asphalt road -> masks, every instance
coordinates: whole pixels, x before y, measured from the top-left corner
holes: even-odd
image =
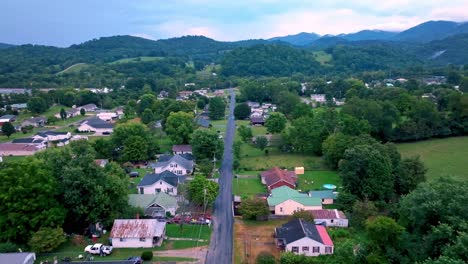
[[[232,169],[233,163],[233,144],[235,129],[235,122],[233,114],[235,105],[235,93],[231,88],[230,93],[229,116],[224,141],[224,149],[223,160],[221,165],[219,182],[220,186],[219,194],[214,205],[214,212],[213,231],[209,248],[205,264],[217,264],[219,263],[226,264],[232,263],[233,247],[233,223],[232,198],[232,185],[233,173]]]

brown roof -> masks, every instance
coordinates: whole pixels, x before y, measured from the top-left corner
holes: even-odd
[[[173,145],[172,149],[174,153],[175,152],[192,152],[192,148],[191,145]]]
[[[314,219],[346,219],[346,217],[344,213],[343,212],[336,209],[324,209],[320,210],[311,210],[309,211],[312,215]]]
[[[261,175],[265,180],[267,186],[270,186],[278,182],[283,181],[290,183],[291,185],[295,185],[296,183],[296,175],[294,171],[281,170],[281,169],[277,167],[273,167],[273,168],[267,171],[261,173]]]
[[[164,232],[165,226],[165,222],[160,222],[156,219],[115,219],[113,227],[110,236],[112,238],[141,238],[152,237],[157,236]]]
[[[0,144],[0,150],[3,151],[36,151],[38,150],[36,146],[32,144],[18,143],[19,144],[9,143],[2,143],[4,144]]]

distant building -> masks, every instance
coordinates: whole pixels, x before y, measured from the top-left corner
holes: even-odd
[[[306,193],[302,193],[287,186],[282,186],[272,190],[267,200],[271,212],[272,212],[276,215],[292,215],[296,211],[301,210],[315,210],[322,209],[322,203],[320,198],[311,197]]]
[[[16,121],[16,116],[14,115],[4,115],[0,117],[0,126],[4,125],[3,124],[8,122],[12,123],[12,122]]]
[[[83,121],[79,127],[78,126],[78,131],[83,132],[94,132],[95,134],[102,135],[111,134],[113,131],[114,124],[111,124],[96,117],[93,117],[93,118]]]
[[[265,124],[265,119],[262,117],[251,117],[250,120],[250,124],[254,126],[264,126]]]
[[[192,154],[192,146],[190,145],[173,145],[172,150],[172,151],[174,155],[181,154],[186,154],[184,153]]]
[[[154,173],[146,174],[144,177],[136,187],[139,194],[154,194],[163,192],[172,195],[178,195],[177,189],[179,184],[184,181],[185,177],[176,175],[172,172],[168,171],[164,171],[160,173]]]
[[[260,174],[261,176],[261,180],[262,184],[266,185],[268,190],[269,191],[282,186],[287,186],[294,189],[296,186],[296,181],[297,177],[294,171],[281,170],[281,169],[277,167],[273,167],[272,169],[265,171]]]
[[[115,112],[101,112],[96,115],[96,117],[104,121],[109,122],[118,118],[118,114]]]
[[[21,103],[19,104],[11,104],[10,107],[14,110],[22,110],[27,109],[27,103]]]
[[[27,94],[31,95],[31,89],[21,88],[0,88],[0,94]]]
[[[324,103],[326,102],[326,98],[325,94],[311,94],[311,100],[317,103]]]
[[[42,127],[47,123],[47,118],[45,117],[33,117],[29,119],[27,119],[20,124],[24,127],[25,126]]]

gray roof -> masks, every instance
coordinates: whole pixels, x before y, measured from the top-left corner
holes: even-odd
[[[151,185],[160,180],[162,180],[175,187],[177,187],[178,183],[182,181],[180,177],[173,173],[169,171],[164,171],[164,172],[157,174],[146,174],[143,179],[142,179],[138,185],[139,186],[144,186]]]
[[[202,127],[207,128],[210,126],[210,121],[206,119],[202,118],[197,118],[197,120],[196,120],[198,125]]]
[[[280,227],[276,228],[276,234],[277,238],[283,239],[287,245],[288,244],[303,238],[308,237],[323,244],[322,239],[314,223],[307,222],[300,219],[294,219]]]
[[[88,125],[94,128],[113,128],[114,126],[114,124],[107,123],[107,122],[95,117],[90,119],[89,119],[85,121]]]
[[[19,264],[30,263],[32,262],[27,262],[25,261],[32,258],[34,261],[36,258],[35,253],[23,252],[21,253],[0,253],[0,263],[11,264]]]
[[[12,142],[13,143],[34,143],[32,144],[36,143],[38,144],[43,142],[44,141],[40,139],[28,138],[21,138],[17,139],[13,139]]]
[[[4,115],[0,117],[0,119],[10,119],[15,118],[15,115]]]
[[[42,131],[35,134],[42,137],[53,136],[62,135],[66,135],[70,132],[64,132],[48,131]]]
[[[161,162],[161,158],[156,164],[152,165],[156,168],[159,167],[164,167],[170,163],[174,162],[186,169],[189,170],[193,170],[193,162],[192,160],[188,160],[183,157],[180,155],[175,155],[168,159],[165,156]]]
[[[33,123],[46,122],[47,120],[47,118],[43,117],[32,117],[34,118],[27,119],[22,122],[24,123],[26,122]]]

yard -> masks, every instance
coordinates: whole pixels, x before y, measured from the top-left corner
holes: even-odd
[[[239,178],[233,179],[233,194],[241,196],[243,198],[251,197],[257,195],[255,194],[259,194],[266,193],[266,189],[264,185],[262,184],[260,178],[258,177],[254,177],[256,178]]]
[[[401,153],[403,157],[419,156],[428,169],[427,175],[427,179],[430,180],[440,177],[452,176],[456,179],[465,181],[468,180],[468,137],[451,137],[453,138],[439,139],[435,139],[411,143],[405,143],[397,144],[398,149]]]
[[[192,225],[186,224],[181,226],[177,224],[170,224],[166,225],[166,235],[170,238],[187,238],[196,239],[209,240],[211,235],[211,228],[207,225]]]
[[[332,184],[336,186],[338,191],[341,186],[341,179],[336,171],[306,171],[304,175],[298,175],[298,185],[297,189],[302,191],[319,190],[323,190],[323,184]]]

